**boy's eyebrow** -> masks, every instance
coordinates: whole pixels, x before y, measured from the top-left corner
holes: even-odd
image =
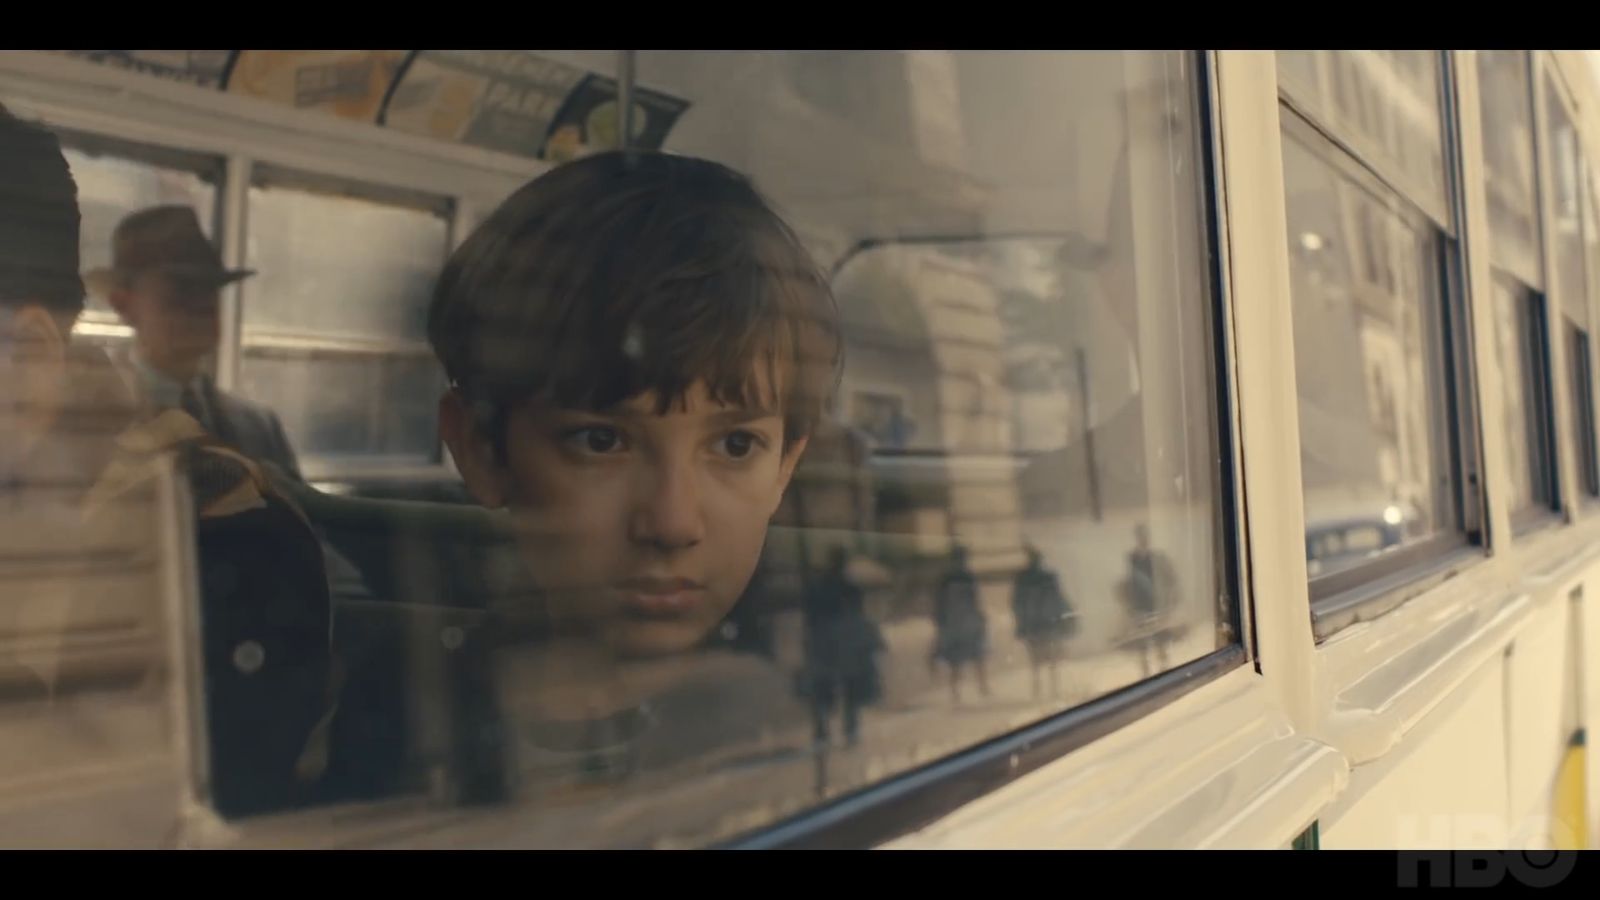
[[[731,425],[742,424],[763,419],[779,417],[779,413],[764,406],[758,407],[742,407],[729,409],[716,413],[709,417],[713,423],[720,425]]]
[[[779,412],[763,405],[728,408],[712,414],[708,418],[714,425],[734,425],[780,416]],[[652,409],[640,409],[617,405],[610,408],[587,411],[594,414],[632,419],[651,418],[658,414]]]

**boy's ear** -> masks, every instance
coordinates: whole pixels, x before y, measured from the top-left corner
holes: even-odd
[[[500,508],[506,505],[509,492],[505,468],[501,465],[492,441],[479,426],[469,403],[459,390],[451,388],[439,400],[440,433],[468,489],[477,501],[488,508]]]

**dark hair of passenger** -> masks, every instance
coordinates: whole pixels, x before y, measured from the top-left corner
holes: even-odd
[[[84,290],[79,271],[80,214],[77,203],[77,187],[54,133],[21,120],[0,106],[0,304],[37,303],[68,324],[84,309]]]

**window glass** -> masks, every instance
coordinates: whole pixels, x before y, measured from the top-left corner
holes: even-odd
[[[1448,224],[1450,203],[1444,152],[1440,54],[1436,51],[1380,50],[1278,50],[1280,89],[1309,112],[1320,123],[1439,222]]]
[[[153,619],[100,607],[79,632],[136,631],[164,661],[130,668],[124,696],[143,699],[154,744],[61,723],[62,738],[160,760],[180,801],[142,834],[168,843],[458,848],[683,847],[728,842],[1084,707],[1087,717],[1117,714],[1136,684],[1165,699],[1242,660],[1223,394],[1202,55],[1184,52],[739,52],[640,52],[610,72],[552,53],[564,69],[506,56],[424,55],[405,129],[363,147],[390,193],[258,165],[218,224],[241,232],[188,234],[184,276],[151,281],[149,307],[168,313],[129,323],[185,363],[129,379],[131,424],[167,430],[116,444],[172,478],[170,499],[136,537],[167,535]],[[484,168],[471,197],[422,199],[399,183],[429,159],[423,144],[465,122],[497,123],[489,138],[439,151],[450,166]],[[309,110],[259,109],[224,91],[243,116],[304,120],[320,140],[367,127]],[[237,384],[219,390],[195,359],[237,340]],[[212,286],[239,283],[240,334],[221,335]],[[1400,233],[1386,235],[1383,279],[1408,288]],[[241,243],[248,274],[199,257]],[[1363,554],[1384,538],[1358,526],[1336,540]],[[456,236],[446,214],[460,199],[476,227]],[[613,73],[638,89],[624,118]],[[549,121],[542,146],[506,153]],[[500,206],[480,193],[506,175]],[[626,134],[637,152],[604,152]]]
[[[1477,50],[1483,143],[1483,157],[1491,239],[1491,255],[1496,264],[1536,289],[1543,285],[1536,181],[1533,100],[1527,51],[1510,50]]]
[[[1443,325],[1438,274],[1440,254],[1435,230],[1422,219],[1399,214],[1399,202],[1359,183],[1287,130],[1283,146],[1289,230],[1302,471],[1308,534],[1335,523],[1360,522],[1376,527],[1398,526],[1382,549],[1424,541],[1455,529],[1441,351]],[[1347,556],[1341,568],[1361,562],[1363,554]],[[1314,574],[1332,571],[1325,563]]]
[[[246,264],[258,274],[245,282],[240,393],[277,411],[289,440],[314,472],[336,472],[361,467],[437,462],[439,455],[435,405],[444,382],[424,343],[427,303],[447,248],[448,222],[435,212],[355,197],[257,184],[249,192]]]

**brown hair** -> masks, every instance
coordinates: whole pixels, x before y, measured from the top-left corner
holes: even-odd
[[[451,256],[436,286],[429,314],[428,337],[453,386],[466,396],[499,446],[509,405],[532,398],[571,408],[603,409],[654,389],[663,412],[701,379],[717,402],[751,405],[772,401],[782,406],[786,443],[811,434],[837,382],[841,354],[836,304],[828,283],[797,237],[743,176],[715,162],[660,153],[620,151],[597,154],[557,168],[533,180],[508,198]],[[755,396],[762,366],[769,385],[783,396]]]

